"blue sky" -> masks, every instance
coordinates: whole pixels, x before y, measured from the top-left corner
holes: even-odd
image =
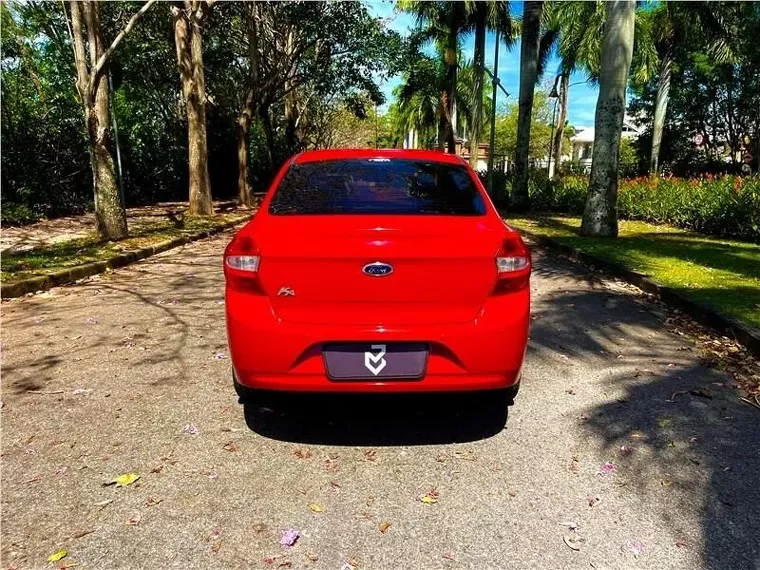
[[[585,82],[586,76],[580,72],[571,76],[568,104],[569,123],[576,127],[593,127],[598,88]],[[519,70],[520,44],[518,40],[508,52],[503,42],[500,47],[498,76],[502,85],[510,95],[509,102],[516,102],[519,91]],[[371,13],[386,20],[389,27],[404,35],[408,35],[415,25],[414,17],[395,10],[393,0],[364,0]],[[559,60],[554,54],[550,59],[547,71],[541,82],[549,90],[559,66]],[[494,43],[495,38],[493,33],[488,33],[486,41],[486,66],[492,69],[493,65]],[[388,101],[392,101],[392,89],[400,83],[400,77],[395,77],[380,85]],[[472,58],[474,40],[473,35],[463,36],[462,47],[466,59]],[[513,14],[522,15],[522,2],[511,2],[510,7]],[[499,104],[503,103],[503,93],[499,91]]]

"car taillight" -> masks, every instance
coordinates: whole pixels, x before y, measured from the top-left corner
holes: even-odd
[[[531,255],[527,247],[519,235],[513,234],[504,241],[496,255],[497,281],[492,294],[496,295],[519,290],[528,286],[531,269]]]
[[[227,283],[232,288],[247,292],[258,294],[263,294],[258,274],[261,257],[258,249],[253,240],[248,236],[237,234],[227,247],[224,254],[224,272]]]

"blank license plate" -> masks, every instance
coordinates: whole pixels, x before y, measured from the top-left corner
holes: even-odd
[[[335,343],[324,346],[323,357],[326,372],[329,378],[335,380],[372,380],[417,379],[424,377],[430,346],[426,343]]]

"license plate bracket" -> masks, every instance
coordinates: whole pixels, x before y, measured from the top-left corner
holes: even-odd
[[[395,342],[391,343],[371,342],[347,342],[345,343],[330,343],[323,346],[322,355],[326,373],[329,379],[339,381],[353,381],[417,380],[425,375],[430,348],[427,342]]]

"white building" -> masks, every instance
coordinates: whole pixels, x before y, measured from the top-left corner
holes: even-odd
[[[579,162],[584,169],[588,172],[591,168],[593,148],[595,133],[594,127],[578,127],[574,136],[570,139],[572,147],[571,155],[568,160]],[[630,117],[626,116],[624,119],[621,137],[625,139],[634,140],[639,137],[641,133],[641,129],[634,123]]]

